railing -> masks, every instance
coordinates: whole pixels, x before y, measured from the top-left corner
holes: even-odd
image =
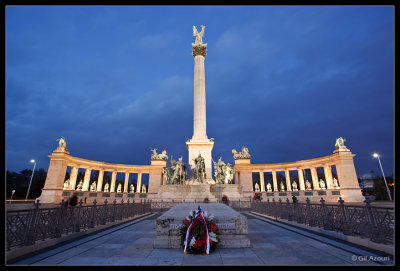
[[[100,225],[105,225],[112,222],[129,218],[134,216],[151,212],[149,200],[138,203],[130,203],[128,198],[127,204],[122,200],[118,205],[115,199],[112,204],[108,204],[106,199],[103,205],[97,205],[95,200],[91,206],[82,206],[82,200],[75,206],[64,207],[64,200],[61,202],[59,207],[53,208],[39,208],[40,205],[39,200],[35,203],[33,209],[16,211],[8,211],[6,215],[6,242],[7,250],[17,246],[33,245],[38,240],[45,240],[48,238],[58,238],[76,232],[90,228],[94,228]]]
[[[255,201],[251,202],[251,211],[286,220],[293,221],[311,226],[315,226],[327,230],[331,230],[341,232],[346,235],[359,236],[363,238],[368,238],[375,243],[393,244],[394,234],[394,209],[386,207],[378,207],[370,205],[370,200],[365,200],[365,206],[345,205],[341,197],[338,204],[326,204],[322,197],[319,204],[313,203],[312,205],[307,197],[306,203],[290,202],[288,198],[285,203],[281,201],[277,202],[273,199],[271,203],[268,198],[267,202]]]

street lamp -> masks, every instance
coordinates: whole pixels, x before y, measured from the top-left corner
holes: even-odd
[[[384,172],[383,171],[382,164],[381,166],[380,158],[378,153],[374,153],[373,156],[374,158],[378,158],[378,159],[382,173],[385,183],[387,191],[390,201],[392,201],[392,200],[389,189],[387,183]]]
[[[28,196],[30,191],[31,184],[33,177],[36,165],[36,161],[33,159],[31,159],[30,162],[33,163],[34,163],[34,167],[32,173],[30,181],[28,188],[28,191],[27,192],[25,201],[27,201]]]
[[[12,190],[12,196],[11,194],[10,204],[12,204],[12,199],[15,192],[15,190]]]

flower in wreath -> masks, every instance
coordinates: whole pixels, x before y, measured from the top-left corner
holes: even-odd
[[[181,244],[185,254],[190,253],[197,254],[195,253],[207,254],[212,253],[216,248],[219,241],[219,236],[218,227],[213,221],[214,216],[212,215],[209,216],[206,211],[203,211],[199,205],[198,210],[189,212],[189,216],[184,219],[183,224],[180,231],[181,237]]]

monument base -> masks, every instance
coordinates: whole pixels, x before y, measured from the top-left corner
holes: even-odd
[[[202,201],[208,199],[209,202],[217,202],[217,198],[213,195],[211,194],[210,187],[212,185],[208,184],[200,184],[196,185],[190,185],[191,189],[190,193],[185,197],[185,201],[197,201],[195,202]]]
[[[217,225],[219,229],[219,237],[220,241],[217,246],[219,248],[237,248],[250,247],[250,240],[248,237],[248,225],[246,217],[224,204],[210,203],[183,203],[175,206],[156,219],[156,238],[154,242],[154,248],[181,248],[181,241],[180,230],[183,225],[184,218],[188,216],[190,211],[197,210],[198,206],[199,206],[210,215],[214,215],[214,221]]]
[[[189,184],[174,185],[170,184],[160,186],[158,193],[151,196],[151,199],[155,200],[172,201],[203,202],[205,198],[208,198],[209,202],[216,202],[217,200],[221,201],[224,195],[231,201],[236,201],[244,199],[242,192],[242,186],[237,184],[213,184],[191,183]]]

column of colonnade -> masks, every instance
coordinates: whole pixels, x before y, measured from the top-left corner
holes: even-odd
[[[305,192],[306,188],[303,171],[308,168],[297,168],[295,169],[282,169],[266,170],[256,170],[260,175],[260,191],[265,193],[266,189],[265,190],[266,185],[265,184],[264,173],[268,172],[272,172],[272,191],[281,191],[280,186],[278,186],[276,172],[285,171],[286,187],[285,191],[292,191],[292,185],[290,177],[290,171],[297,170],[298,174],[299,185],[298,190]],[[317,165],[319,166],[310,167],[311,173],[311,183],[309,179],[308,181],[312,184],[312,190],[321,190],[319,183],[317,171],[317,167],[322,167],[324,171],[325,180],[326,184],[326,189],[334,189],[332,169],[332,165]]]
[[[79,168],[84,168],[85,170],[82,189],[78,191],[90,191],[90,177],[92,170],[99,170],[98,180],[96,182],[96,192],[103,192],[103,185],[104,173],[106,170],[102,168],[98,169],[89,167],[81,167],[74,165],[70,165],[71,171],[69,182],[67,190],[76,190],[78,172]],[[130,173],[138,173],[137,186],[135,192],[138,193],[142,193],[141,184],[142,172],[140,171],[135,172],[127,171],[121,171],[125,173],[125,177],[123,189],[121,192],[126,193],[130,192],[128,187],[129,183],[129,177]],[[119,171],[115,170],[110,170],[112,173],[111,182],[109,192],[117,192],[116,181],[116,176]]]

